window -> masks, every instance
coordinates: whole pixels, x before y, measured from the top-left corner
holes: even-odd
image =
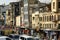
[[[33,21],[35,18],[36,17],[33,17]]]
[[[41,22],[40,25],[41,26],[42,26]]]
[[[10,12],[9,11],[8,16],[10,16]]]
[[[53,14],[51,17],[52,21],[53,19]]]
[[[42,21],[42,17],[39,17],[39,20]]]
[[[54,20],[56,20],[56,15],[54,15]]]
[[[44,20],[44,15],[43,17],[43,22]]]
[[[60,15],[58,15],[58,20],[60,20]]]
[[[58,2],[58,8],[60,8],[60,2]]]
[[[17,35],[15,35],[14,38],[16,39],[17,38],[18,40],[19,36]]]
[[[50,23],[50,27],[51,29],[51,25]]]
[[[6,40],[10,40],[12,39],[6,38]]]
[[[44,25],[43,23],[43,27],[44,29]]]
[[[51,20],[51,14],[50,16],[50,22]]]
[[[44,16],[44,21],[46,21],[46,16]]]
[[[51,30],[53,26],[53,25],[52,23],[51,26]]]
[[[53,9],[55,9],[55,2],[53,2]]]

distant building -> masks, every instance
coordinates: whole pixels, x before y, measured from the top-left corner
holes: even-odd
[[[39,11],[38,11],[32,14],[32,28],[35,29],[40,29],[40,26],[39,21],[40,23],[39,18]]]
[[[22,21],[21,21],[22,26],[24,24],[24,25],[28,25],[28,28],[32,28],[32,13],[34,13],[35,11],[38,11],[38,0],[28,0],[29,2],[28,2],[28,11],[27,10],[28,14],[25,15],[24,12],[25,9],[24,8],[23,0],[21,0],[22,3],[21,3],[21,15],[20,16],[21,16],[21,19]],[[24,20],[28,20],[29,22],[25,23]],[[27,19],[25,19],[25,16]],[[23,5],[22,4],[23,4]]]
[[[10,7],[7,5],[0,5],[0,15],[2,15],[4,19],[3,25],[7,24],[6,23],[6,10]],[[1,25],[2,25],[2,24],[1,23]]]
[[[16,19],[16,27],[20,27],[21,23],[20,25],[20,16],[17,16]]]
[[[49,11],[41,12],[40,13],[40,23],[41,27],[40,25],[41,29],[45,30],[43,29],[48,29],[55,30],[60,28],[60,10],[59,12],[60,8],[60,4],[59,6],[60,2],[60,0],[56,1],[58,0],[52,0],[50,5],[52,6],[45,6],[49,9],[46,9]],[[51,11],[50,9],[51,7]]]
[[[19,14],[20,16],[20,9],[19,2],[12,2],[8,5],[10,5],[10,12],[12,16],[9,17],[12,17],[11,23],[12,21],[12,26],[16,26],[16,18]]]
[[[10,9],[6,10],[6,25],[8,26],[12,26],[12,13],[10,13]]]

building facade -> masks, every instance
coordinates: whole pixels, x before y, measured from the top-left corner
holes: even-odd
[[[32,14],[32,28],[35,29],[39,29],[40,28],[39,21],[40,23],[39,18],[39,12],[36,12]]]
[[[29,24],[27,24],[27,25],[29,25],[29,28],[32,28],[32,13],[33,13],[38,10],[38,1],[35,0],[28,0],[28,10],[26,10],[28,12],[28,14],[26,14],[26,18],[28,18],[26,20],[28,19],[29,22]],[[21,23],[22,25],[26,25],[24,22],[24,19],[25,17],[24,17],[25,15],[24,15],[25,12],[24,11],[25,10],[24,8],[24,5],[23,2],[25,1],[21,0],[22,3],[21,3],[21,18],[23,21],[21,21]],[[23,4],[23,5],[22,5]]]
[[[17,16],[16,19],[16,27],[20,27],[21,23],[20,25],[20,16]]]
[[[20,10],[19,12],[20,8],[19,10],[20,6],[19,8],[19,2],[12,2],[8,5],[10,5],[10,11],[12,19],[11,21],[14,27],[15,25],[16,27],[16,16],[20,15]]]
[[[4,21],[3,22],[1,21],[1,25],[5,25],[6,24],[6,10],[10,7],[8,5],[0,5],[0,15],[2,15],[4,19]],[[2,24],[3,23],[3,24]]]
[[[8,26],[12,26],[12,13],[10,13],[10,9],[6,10],[6,25]]]

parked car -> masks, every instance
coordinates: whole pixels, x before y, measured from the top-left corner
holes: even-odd
[[[39,40],[41,38],[37,37],[34,37],[34,40]]]
[[[19,38],[19,40],[33,40],[33,37],[32,36],[24,35],[20,35]]]
[[[19,40],[19,35],[17,34],[10,34],[8,37],[12,38],[14,40]]]
[[[0,40],[12,40],[12,39],[6,36],[0,36]]]

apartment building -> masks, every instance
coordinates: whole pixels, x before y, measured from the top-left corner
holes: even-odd
[[[29,0],[29,27],[32,28],[32,14],[40,9],[38,9],[39,7],[39,1],[37,0]]]
[[[32,28],[35,29],[40,29],[40,25],[39,16],[39,11],[38,11],[32,14]]]
[[[20,27],[21,23],[20,25],[20,16],[17,16],[16,19],[16,27]]]
[[[8,5],[10,6],[10,10],[11,16],[9,17],[12,17],[11,23],[12,21],[13,26],[16,26],[16,16],[20,15],[20,9],[19,2],[12,2]]]
[[[52,0],[51,5],[51,11],[49,12],[40,13],[41,17],[40,15],[41,19],[40,24],[41,24],[41,28],[44,29],[54,29],[55,30],[59,28],[60,24],[59,20],[60,22],[60,16],[59,18],[60,14],[59,9],[60,11],[59,6],[60,1],[58,0],[59,1],[55,0]]]
[[[1,25],[5,25],[6,23],[6,10],[10,7],[7,5],[0,5],[0,15],[4,17],[1,17],[5,20],[1,21],[0,22]]]
[[[6,12],[6,25],[8,26],[12,26],[12,14],[10,13],[10,9],[7,9]]]
[[[40,16],[39,20],[40,18],[40,25],[41,29],[57,29],[57,23],[56,25],[57,21],[57,15],[55,13],[47,12],[49,13],[46,12],[44,13],[39,14]],[[56,21],[56,22],[55,23],[55,21]]]
[[[22,20],[21,23],[21,25],[26,25],[25,21],[24,23],[25,18],[27,18],[26,21],[28,18],[29,23],[28,24],[31,29],[32,25],[32,12],[33,14],[36,10],[38,6],[38,1],[34,0],[28,0],[28,10],[25,11],[29,13],[27,15],[24,11],[25,9],[24,10],[24,6],[23,2],[25,1],[21,0],[21,15],[20,15]],[[23,14],[25,13],[26,15]],[[22,6],[22,4],[23,4],[23,5]]]
[[[60,8],[59,6],[60,1],[58,0],[58,1],[57,0],[53,0],[51,1],[51,4],[49,4],[47,5],[47,4],[45,6],[39,6],[41,8],[39,9],[39,14],[38,15],[40,16],[38,18],[39,19],[39,27],[40,27],[40,29],[44,30],[44,29],[51,29],[52,30],[52,29],[55,30],[58,29],[60,25],[60,12],[59,11],[60,10],[59,8]],[[33,23],[36,23],[36,22],[34,22],[35,20],[33,20],[35,17],[36,14],[32,14],[32,18],[33,18],[32,20],[33,20],[32,22],[32,27],[33,27],[33,25],[35,26],[36,24],[33,24]],[[34,17],[33,16],[34,16]]]

